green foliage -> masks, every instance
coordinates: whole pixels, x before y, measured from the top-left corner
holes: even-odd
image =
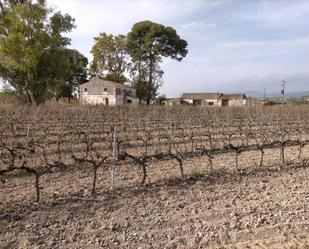
[[[130,73],[132,84],[132,85],[136,90],[136,94],[139,99],[140,102],[145,101],[147,102],[147,96],[151,96],[152,97],[148,100],[154,99],[157,94],[159,88],[162,84],[162,80],[163,72],[157,63],[153,69],[152,75],[153,79],[152,84],[149,84],[148,80],[149,74],[149,69],[148,64],[142,61],[138,60],[139,61],[132,62],[131,65],[130,69]]]
[[[98,77],[116,82],[122,83],[126,81],[126,78],[124,74],[128,71],[129,63],[129,56],[126,49],[126,36],[122,35],[115,36],[106,34],[107,33],[101,33],[99,37],[94,38],[96,42],[92,48],[91,52],[93,56],[93,60],[90,69],[90,75],[93,77]]]
[[[14,87],[19,94],[25,97],[28,102],[35,104],[43,103],[45,100],[54,96],[59,85],[72,81],[73,75],[81,75],[86,63],[86,58],[74,50],[67,49],[66,46],[70,44],[70,39],[61,34],[69,32],[74,28],[74,19],[67,14],[63,15],[59,12],[53,13],[53,11],[47,7],[46,0],[33,1],[31,0],[5,0],[1,5],[0,22],[0,77]]]
[[[152,60],[159,60],[163,57],[170,57],[179,61],[181,61],[186,55],[188,51],[187,48],[187,42],[179,37],[176,32],[176,30],[171,27],[166,27],[160,24],[155,23],[150,21],[144,21],[134,24],[133,28],[128,34],[127,44],[128,50],[134,61],[142,59],[143,61]]]
[[[157,97],[156,98],[155,100],[156,104],[161,105],[163,104],[163,100],[164,101],[167,99],[165,94],[161,95]]]
[[[158,64],[162,61],[162,57],[169,57],[181,61],[186,55],[188,51],[187,48],[187,42],[179,37],[175,29],[168,27],[149,21],[143,21],[135,24],[127,36],[127,49],[132,58],[133,62],[137,64],[137,74],[140,75],[135,82],[136,86],[140,84],[144,91],[142,94],[143,99],[149,104],[151,100],[156,96],[159,83],[157,81],[161,81],[163,73]],[[147,87],[143,86],[147,83]]]

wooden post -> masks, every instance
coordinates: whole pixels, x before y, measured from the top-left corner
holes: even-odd
[[[112,172],[112,190],[114,189],[115,181],[115,172],[117,157],[117,150],[116,133],[116,127],[114,127],[113,134],[113,141],[112,145],[113,149],[113,155]]]

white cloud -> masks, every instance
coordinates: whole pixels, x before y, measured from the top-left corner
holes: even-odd
[[[304,90],[308,90],[308,85],[304,79],[309,75],[305,72],[309,64],[309,35],[309,0],[260,0],[256,1],[230,0],[109,0],[49,0],[50,4],[55,6],[64,13],[68,13],[76,19],[77,29],[72,32],[72,45],[90,58],[89,52],[93,44],[93,38],[101,32],[117,34],[121,33],[126,34],[135,22],[146,20],[150,20],[174,27],[183,39],[187,39],[189,46],[189,52],[186,58],[180,63],[172,60],[164,60],[163,66],[165,83],[160,91],[170,96],[176,96],[185,91],[207,91],[264,88],[268,83],[270,88],[284,77],[297,89],[302,86]]]
[[[198,8],[204,3],[200,0],[194,1],[160,1],[124,0],[106,1],[90,0],[86,1],[70,0],[50,0],[51,5],[58,6],[59,9],[70,14],[75,17],[78,28],[73,34],[79,36],[83,36],[96,35],[100,32],[121,33],[127,33],[132,25],[137,21],[146,20],[150,20],[167,23],[173,22],[175,18],[188,15]]]
[[[193,22],[186,23],[180,27],[181,29],[185,31],[187,30],[191,31],[193,29],[206,29],[210,28],[217,27],[217,24],[215,23],[209,23],[201,21],[191,21]]]
[[[246,20],[259,22],[258,23],[263,26],[276,27],[281,27],[294,25],[305,18],[307,18],[309,14],[309,2],[305,0],[301,0],[289,1],[285,0],[281,1],[269,0],[265,0],[260,2],[259,8],[254,12],[239,15]]]
[[[189,16],[196,10],[206,3],[202,0],[175,1],[177,0],[166,1],[134,0],[126,1],[128,0],[102,0],[90,0],[86,1],[82,0],[50,0],[48,4],[57,10],[59,10],[64,13],[67,13],[74,17],[77,28],[71,33],[72,41],[72,46],[77,48],[91,59],[90,50],[93,44],[93,38],[99,35],[100,32],[103,32],[115,34],[125,34],[129,32],[134,23],[144,20],[149,20],[173,26],[177,21],[178,18],[184,18]]]

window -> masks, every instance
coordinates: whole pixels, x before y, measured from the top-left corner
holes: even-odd
[[[104,88],[104,92],[108,91],[107,90],[107,88]]]
[[[84,88],[84,92],[87,92],[87,88]]]
[[[130,104],[132,103],[132,100],[131,99],[127,99],[127,103]]]
[[[116,88],[116,95],[121,95],[121,88]]]
[[[200,99],[193,99],[193,105],[201,105],[202,100]]]
[[[214,104],[214,102],[208,102],[208,105],[213,106]]]

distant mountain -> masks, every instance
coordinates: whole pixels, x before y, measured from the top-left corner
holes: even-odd
[[[245,93],[247,97],[258,98],[263,98],[263,92],[255,91],[247,91],[249,92],[245,92]]]
[[[309,96],[309,91],[303,91],[301,92],[297,92],[287,93],[287,96],[293,98],[300,98],[304,96]]]

